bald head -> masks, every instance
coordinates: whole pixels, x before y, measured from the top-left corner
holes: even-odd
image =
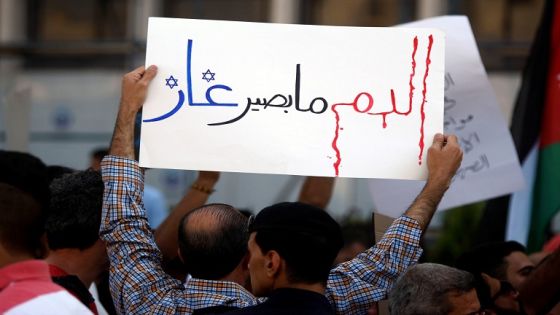
[[[181,222],[178,235],[180,254],[188,273],[197,278],[211,280],[219,280],[232,272],[247,253],[247,242],[248,238],[247,227],[247,218],[233,207],[225,204],[209,204],[194,210],[186,215]]]

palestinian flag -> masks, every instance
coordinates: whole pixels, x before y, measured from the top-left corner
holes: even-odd
[[[540,130],[540,137],[537,170],[533,192],[531,223],[528,244],[529,249],[540,250],[545,240],[546,232],[554,215],[560,210],[560,0],[551,1],[552,24],[551,24],[548,66],[548,72],[546,76],[546,83],[545,100],[543,106]]]
[[[515,239],[528,245],[530,251],[540,250],[546,237],[546,233],[552,218],[560,209],[560,0],[547,0],[544,6],[542,18],[523,72],[522,82],[515,105],[511,126],[511,131],[519,159],[522,163],[526,182],[529,187],[524,191],[513,195],[497,198],[487,202],[486,210],[482,216],[476,242],[477,244],[495,241],[503,241],[507,233],[510,239]],[[506,234],[506,220],[509,225]]]

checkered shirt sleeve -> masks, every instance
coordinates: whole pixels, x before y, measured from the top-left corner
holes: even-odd
[[[193,310],[213,306],[224,305],[238,307],[246,307],[256,303],[255,298],[240,286],[231,282],[202,280],[185,286],[179,281],[167,275],[161,268],[161,254],[155,242],[147,220],[143,202],[143,174],[136,161],[114,156],[107,156],[102,163],[102,173],[105,186],[100,237],[106,242],[108,255],[110,260],[110,288],[117,311],[121,314],[191,314]]]
[[[339,265],[331,271],[328,279],[326,296],[334,307],[336,314],[366,314],[369,307],[375,302],[386,298],[389,291],[396,280],[401,275],[412,265],[416,263],[422,254],[422,250],[420,246],[421,230],[417,222],[409,217],[401,216],[393,222],[379,242],[371,248],[360,254],[355,258]]]

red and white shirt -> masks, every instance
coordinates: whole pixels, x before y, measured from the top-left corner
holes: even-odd
[[[90,310],[86,307],[77,299],[61,287],[52,282],[48,266],[44,261],[38,260],[27,260],[20,262],[8,265],[0,269],[0,314],[12,315],[43,314],[92,314]]]

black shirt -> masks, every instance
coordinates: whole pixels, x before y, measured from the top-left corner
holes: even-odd
[[[236,311],[226,313],[226,314],[237,315],[267,314],[274,315],[286,314],[303,315],[332,315],[334,312],[327,298],[322,294],[306,290],[286,288],[282,288],[273,291],[264,303],[254,306],[243,308]]]

